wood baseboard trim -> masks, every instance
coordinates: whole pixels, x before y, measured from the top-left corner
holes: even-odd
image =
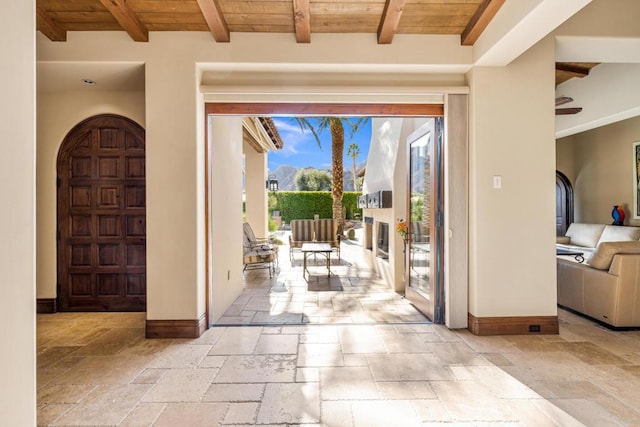
[[[39,314],[49,314],[57,312],[57,300],[54,298],[37,298],[36,303],[36,312]]]
[[[481,336],[498,335],[546,335],[559,333],[559,325],[557,316],[534,316],[512,317],[476,317],[469,313],[468,316],[468,330],[475,335]]]
[[[206,314],[203,314],[199,319],[187,320],[147,320],[145,334],[146,338],[199,338],[206,329]]]

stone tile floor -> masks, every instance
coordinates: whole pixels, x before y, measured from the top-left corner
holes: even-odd
[[[71,426],[204,426],[273,425],[340,426],[505,426],[640,425],[640,331],[612,332],[573,314],[560,310],[560,335],[545,336],[511,336],[475,337],[465,330],[452,331],[438,324],[372,324],[253,326],[223,326],[211,328],[198,339],[144,339],[144,313],[62,313],[38,316],[37,339],[38,425]]]
[[[386,283],[365,263],[362,252],[362,247],[354,242],[346,241],[341,244],[341,257],[339,261],[334,253],[331,257],[331,276],[327,278],[326,260],[320,254],[315,261],[312,255],[308,261],[309,275],[303,277],[303,261],[301,252],[295,252],[292,263],[289,257],[289,246],[280,246],[278,267],[275,274],[270,278],[267,269],[245,271],[244,277],[244,291],[216,323],[222,325],[314,324],[410,323],[423,323],[429,321],[398,293],[392,291]]]
[[[225,323],[239,323],[245,326],[220,325],[209,329],[199,339],[144,339],[145,313],[59,313],[37,317],[37,412],[39,425],[68,426],[304,426],[368,427],[383,426],[640,426],[640,331],[614,332],[560,309],[560,335],[476,337],[465,330],[452,330],[428,322],[398,295],[387,290],[370,271],[350,257],[346,249],[343,264],[332,266],[336,278],[309,291],[296,265],[287,267],[288,253],[281,253],[280,275],[270,281],[265,271],[247,274],[246,291],[223,317]],[[311,274],[325,274],[315,267]]]

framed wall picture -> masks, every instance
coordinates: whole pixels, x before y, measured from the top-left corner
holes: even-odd
[[[633,142],[633,213],[634,219],[640,219],[640,197],[639,193],[640,173],[640,142]]]

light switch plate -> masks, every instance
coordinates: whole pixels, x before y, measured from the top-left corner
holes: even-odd
[[[502,187],[502,177],[497,175],[495,176],[493,176],[493,188],[496,189],[501,189]]]

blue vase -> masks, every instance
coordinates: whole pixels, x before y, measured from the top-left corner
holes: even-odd
[[[622,216],[618,207],[618,205],[614,205],[613,208],[611,215],[612,214],[613,221],[612,225],[616,225],[620,226],[623,225],[624,217]]]

